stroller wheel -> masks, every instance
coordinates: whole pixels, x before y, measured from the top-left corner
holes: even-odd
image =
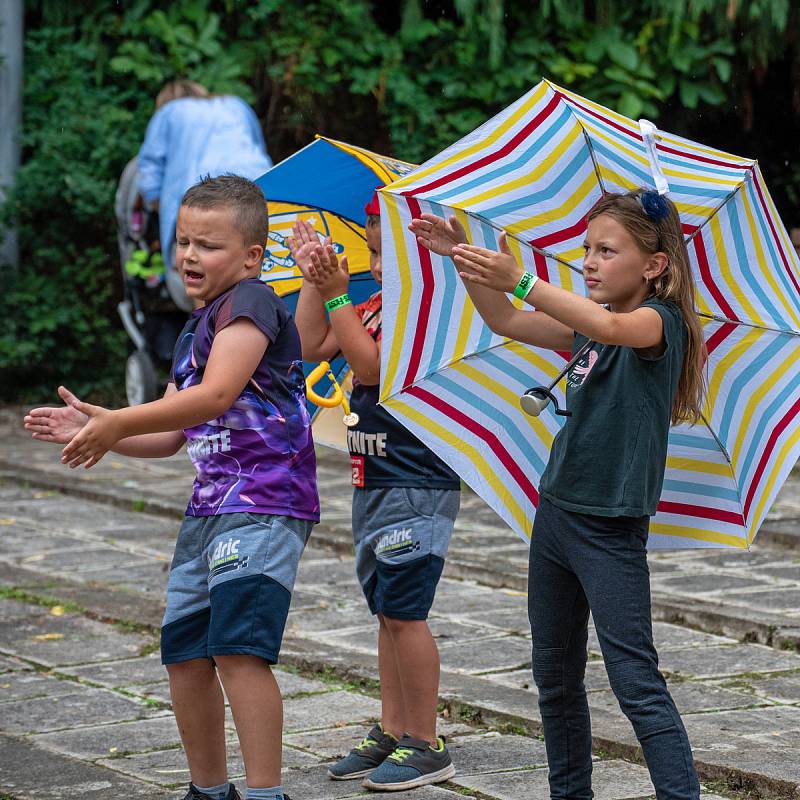
[[[126,363],[125,384],[127,399],[130,406],[142,404],[156,399],[158,395],[158,377],[152,359],[144,350],[136,350],[128,358]]]

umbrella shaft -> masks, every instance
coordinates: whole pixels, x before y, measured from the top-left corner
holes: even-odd
[[[569,371],[589,349],[593,346],[594,342],[589,340],[578,351],[547,387],[551,391],[557,384]]]

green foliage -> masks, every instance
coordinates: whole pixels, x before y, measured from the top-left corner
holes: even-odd
[[[397,4],[365,0],[196,0],[64,3],[59,0],[26,0],[23,162],[16,190],[0,217],[17,220],[23,263],[15,280],[0,293],[0,312],[7,321],[0,334],[1,398],[50,392],[59,379],[81,392],[88,386],[121,392],[126,341],[113,309],[121,291],[112,205],[114,190],[124,164],[135,155],[161,85],[178,77],[196,80],[213,92],[238,94],[252,103],[263,125],[273,160],[284,158],[320,132],[411,161],[422,162],[473,129],[545,77],[634,118],[644,116],[688,134],[688,122],[705,117],[736,121],[735,105],[741,104],[742,129],[754,118],[753,74],[762,75],[770,64],[786,60],[799,75],[797,48],[791,44],[798,14],[789,0],[602,0],[580,3],[568,0],[403,0]],[[800,168],[788,164],[772,185],[795,202],[800,196]]]

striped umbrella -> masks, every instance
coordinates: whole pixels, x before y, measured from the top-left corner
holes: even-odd
[[[366,243],[364,206],[372,197],[377,186],[389,183],[412,170],[414,165],[386,157],[350,144],[317,136],[314,141],[273,167],[256,181],[268,201],[269,229],[260,278],[271,285],[294,311],[302,280],[302,276],[288,248],[288,241],[294,224],[299,218],[309,222],[321,238],[330,237],[335,251],[342,256],[347,256],[351,277],[350,295],[355,303],[362,302],[379,289],[369,270],[369,251]],[[346,437],[341,408],[323,409],[309,402],[309,411],[312,416],[315,441],[346,451]],[[350,384],[349,367],[341,355],[331,363],[333,375],[346,390]],[[315,385],[318,394],[327,398],[335,390],[326,376]],[[305,363],[304,370],[307,376],[317,364]]]
[[[698,289],[697,302],[709,354],[707,398],[701,425],[672,427],[663,494],[651,527],[651,547],[748,547],[800,452],[800,264],[755,163],[658,130],[644,120],[638,123],[544,80],[510,107],[437,156],[382,191],[384,309],[381,402],[448,463],[520,536],[529,537],[538,500],[537,486],[562,419],[549,410],[536,418],[523,414],[518,397],[531,386],[551,383],[568,357],[494,336],[476,313],[451,262],[420,247],[406,226],[424,211],[442,216],[456,214],[472,243],[495,249],[501,229],[524,267],[551,283],[584,295],[581,267],[587,213],[603,194],[646,186],[666,191],[678,207]]]

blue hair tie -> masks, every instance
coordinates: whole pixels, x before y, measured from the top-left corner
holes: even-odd
[[[652,221],[657,223],[669,215],[669,206],[665,198],[656,191],[650,190],[642,192],[639,196],[639,200],[645,213]]]

